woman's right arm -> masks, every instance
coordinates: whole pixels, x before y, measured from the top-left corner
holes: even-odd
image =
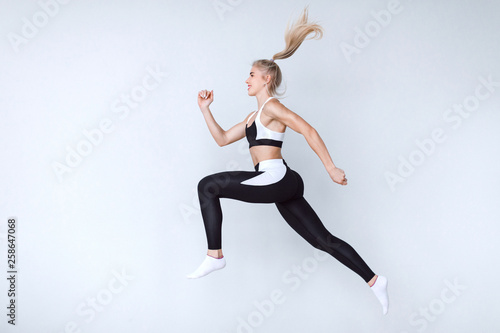
[[[227,131],[223,130],[220,126],[215,120],[208,106],[213,102],[213,90],[211,91],[201,90],[198,95],[198,103],[208,127],[210,132],[217,144],[221,147],[232,143],[241,139],[245,136],[245,130],[246,122],[245,120],[235,125]]]

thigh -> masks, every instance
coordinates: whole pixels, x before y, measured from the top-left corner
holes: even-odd
[[[295,177],[289,172],[278,182],[267,185],[251,185],[241,183],[261,175],[265,172],[263,171],[226,171],[207,176],[201,180],[198,186],[199,194],[208,197],[228,198],[253,203],[271,203],[286,200],[293,196],[296,192],[297,184]]]

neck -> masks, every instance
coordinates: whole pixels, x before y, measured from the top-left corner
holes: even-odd
[[[266,91],[262,91],[260,94],[256,95],[258,106],[257,110],[260,110],[263,104],[271,97]]]

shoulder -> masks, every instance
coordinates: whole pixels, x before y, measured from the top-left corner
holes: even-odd
[[[275,97],[271,99],[270,99],[268,103],[266,104],[268,105],[276,107],[282,105],[280,106],[284,106],[281,102],[280,100]]]
[[[268,116],[275,119],[281,119],[286,116],[290,114],[291,110],[290,110],[276,98],[273,98],[266,104],[263,110],[264,113]]]
[[[293,130],[299,133],[307,133],[311,127],[304,119],[294,112],[286,107],[278,100],[274,99],[274,100],[268,102],[269,106],[267,109],[265,108],[264,112],[270,117],[279,121]]]
[[[265,113],[271,116],[274,114],[279,113],[286,112],[284,111],[288,110],[278,99],[274,98],[267,102],[263,110]]]

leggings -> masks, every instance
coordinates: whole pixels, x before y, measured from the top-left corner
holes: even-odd
[[[255,171],[230,171],[217,173],[205,177],[198,183],[198,192],[201,210],[205,228],[208,245],[208,249],[221,249],[222,213],[220,202],[220,198],[229,198],[251,203],[275,203],[280,213],[289,225],[312,246],[328,253],[356,273],[367,282],[371,280],[375,274],[353,248],[346,242],[332,235],[325,227],[315,212],[303,196],[304,187],[302,179],[298,173],[289,168],[284,159],[272,159],[262,161],[255,166]]]

